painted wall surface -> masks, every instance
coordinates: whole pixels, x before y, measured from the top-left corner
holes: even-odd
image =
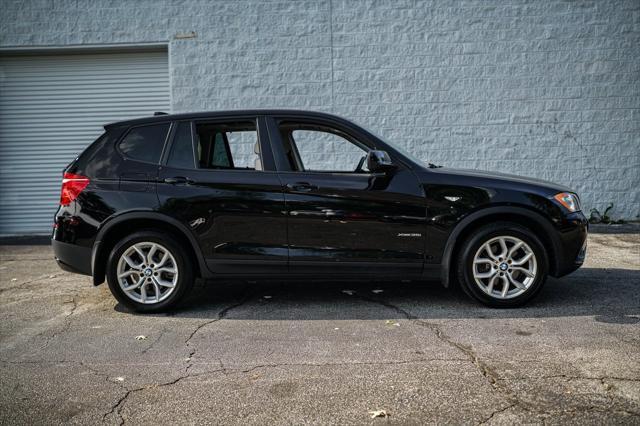
[[[575,188],[581,194],[586,212],[593,207],[602,210],[612,201],[614,218],[637,219],[640,211],[640,0],[613,1],[493,0],[420,1],[416,0],[372,1],[323,0],[279,1],[252,0],[230,1],[170,1],[0,0],[0,47],[58,46],[169,42],[173,112],[265,107],[303,108],[332,112],[354,120],[427,161],[454,167],[501,171],[552,180]]]

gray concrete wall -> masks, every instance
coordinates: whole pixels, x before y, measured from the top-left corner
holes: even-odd
[[[542,178],[569,185],[581,194],[586,211],[614,203],[613,217],[637,219],[640,211],[640,0],[608,1],[497,0],[493,1],[357,1],[335,0],[289,1],[101,1],[65,0],[16,1],[0,0],[0,47],[159,42],[169,42],[174,112],[259,107],[305,108],[332,112],[353,119],[426,160],[448,166],[501,171]]]

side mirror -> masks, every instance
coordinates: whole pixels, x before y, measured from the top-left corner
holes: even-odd
[[[366,161],[367,163],[367,167],[370,172],[387,172],[395,169],[396,165],[392,161],[390,157],[386,151],[380,150],[373,150],[368,152]]]

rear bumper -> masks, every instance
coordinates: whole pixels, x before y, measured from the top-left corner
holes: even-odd
[[[568,274],[578,269],[584,262],[586,256],[588,228],[588,221],[581,211],[568,215],[566,224],[559,233],[560,250],[556,253],[557,257],[556,270],[553,276],[560,277]]]
[[[92,275],[91,262],[91,249],[84,247],[59,241],[52,239],[51,242],[56,261],[62,270],[85,275]]]

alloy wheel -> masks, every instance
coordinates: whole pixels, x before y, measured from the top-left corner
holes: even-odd
[[[120,257],[117,267],[117,277],[119,285],[125,295],[138,303],[149,304],[159,303],[167,299],[174,291],[178,282],[178,267],[175,258],[167,248],[155,242],[139,242],[127,248]]]
[[[508,299],[516,297],[526,292],[535,281],[538,270],[537,260],[534,251],[525,241],[513,236],[498,236],[486,241],[477,251],[473,260],[473,276],[476,284],[483,292],[496,299]]]

